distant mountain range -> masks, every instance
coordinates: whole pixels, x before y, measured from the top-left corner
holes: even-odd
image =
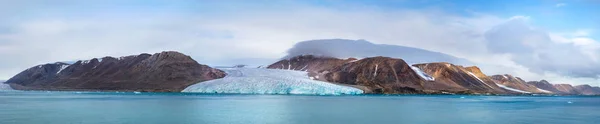
[[[330,40],[316,40],[301,42],[288,51],[288,56],[263,68],[255,69],[228,69],[227,72],[198,63],[190,57],[181,53],[171,51],[152,54],[143,54],[116,58],[112,57],[97,58],[69,63],[60,62],[38,65],[25,70],[5,82],[14,89],[21,90],[65,90],[120,91],[173,92],[179,92],[187,88],[186,92],[221,93],[304,93],[325,94],[330,93],[337,94],[341,93],[398,94],[544,94],[571,95],[600,95],[600,87],[594,87],[587,85],[574,86],[567,84],[552,84],[545,80],[527,82],[518,77],[506,74],[496,75],[486,75],[479,67],[462,65],[471,65],[469,61],[441,53],[403,46],[379,45],[362,40],[353,40],[334,39]],[[241,65],[227,68],[245,68]],[[353,89],[359,89],[364,92],[357,92]],[[211,80],[207,85],[201,83]]]
[[[500,75],[486,76],[477,66],[465,67],[444,62],[436,63],[425,63],[410,65],[406,63],[403,59],[384,57],[372,57],[360,59],[351,58],[347,59],[342,59],[327,57],[321,57],[310,55],[302,55],[279,61],[267,67],[271,69],[277,69],[307,71],[310,77],[314,77],[314,79],[333,83],[354,86],[362,89],[369,93],[394,94],[452,94],[456,93],[461,94],[547,94],[570,95],[596,95],[600,94],[600,88],[587,85],[572,86],[568,84],[557,84],[553,85],[544,80],[540,82],[533,81],[527,82],[518,77],[506,74]],[[427,76],[418,76],[420,71],[424,72]],[[411,66],[420,69],[418,70],[411,69]],[[432,80],[423,77],[432,77]]]

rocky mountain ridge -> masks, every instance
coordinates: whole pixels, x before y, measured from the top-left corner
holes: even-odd
[[[600,91],[598,87],[592,87],[588,85],[573,86],[566,84],[551,84],[544,80],[527,82],[518,77],[506,74],[489,76],[484,74],[477,66],[465,67],[444,62],[408,65],[402,59],[385,57],[372,57],[360,59],[351,58],[345,59],[341,59],[330,57],[307,55],[300,55],[273,63],[267,68],[274,69],[281,69],[307,71],[312,79],[334,83],[350,85],[357,87],[361,87],[369,93],[397,94],[414,93],[455,93],[478,94],[548,94],[571,95],[599,95]],[[431,80],[418,74],[421,70],[423,72],[433,80]],[[410,69],[415,66],[418,70]]]
[[[72,64],[63,63],[61,62],[45,64],[32,67],[20,73],[6,81],[12,88],[20,90],[90,90],[113,91],[147,91],[170,92],[178,92],[190,85],[203,81],[224,77],[225,73],[223,71],[199,64],[189,56],[177,52],[169,51],[153,54],[144,54],[121,57],[117,58],[111,57],[106,57],[99,59],[96,58],[89,60],[78,61]]]

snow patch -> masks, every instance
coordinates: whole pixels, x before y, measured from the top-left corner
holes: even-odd
[[[538,88],[537,87],[538,90],[543,92],[546,93],[553,93],[550,91],[546,90]]]
[[[474,77],[479,80],[479,81],[484,83],[484,81],[479,78],[474,74],[472,72],[468,72],[468,74],[472,76],[473,77]]]
[[[523,93],[531,93],[529,92],[520,90],[509,87],[501,84],[497,84],[498,86],[504,89],[516,92]]]
[[[378,64],[376,64],[374,73],[374,77],[376,77],[377,76]]]
[[[477,79],[488,87],[494,89],[492,87],[479,78],[474,74],[471,72],[466,71],[469,73],[469,74]]]
[[[58,74],[71,65],[68,65],[64,64],[66,65],[61,65],[60,68],[60,70],[55,73]]]
[[[190,86],[181,92],[207,93],[228,93],[251,94],[301,94],[324,95],[358,94],[363,94],[362,90],[353,87],[343,86],[321,81],[313,80],[307,75],[307,72],[290,70],[272,69],[244,68],[220,68],[227,73],[227,76],[223,78],[198,83]]]
[[[434,81],[435,79],[434,77],[430,76],[424,72],[419,68],[418,67],[410,66],[413,71],[418,74],[421,78],[426,80],[427,81]]]

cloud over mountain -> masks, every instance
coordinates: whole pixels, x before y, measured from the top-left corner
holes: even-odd
[[[536,28],[529,25],[527,18],[521,17],[515,17],[504,23],[496,26],[485,33],[486,45],[489,51],[493,54],[509,54],[512,60],[518,64],[526,67],[533,72],[542,74],[545,72],[550,72],[577,77],[597,78],[600,71],[597,67],[600,67],[600,61],[597,60],[599,52],[597,48],[599,47],[596,41],[584,43],[586,45],[580,45],[580,43],[576,42],[580,37],[569,39],[562,37],[562,39],[567,41],[559,41],[556,39],[552,39],[549,33],[541,29]],[[554,36],[560,38],[562,36]]]
[[[288,50],[288,55],[283,58],[290,58],[302,55],[312,55],[333,57],[340,58],[348,58],[352,57],[357,58],[362,58],[380,56],[399,58],[403,59],[410,64],[434,62],[448,62],[465,65],[471,65],[472,63],[465,59],[459,58],[445,54],[421,49],[417,48],[394,45],[374,44],[368,41],[364,40],[329,39],[323,39],[319,40],[315,40],[305,41],[295,44],[294,47]]]

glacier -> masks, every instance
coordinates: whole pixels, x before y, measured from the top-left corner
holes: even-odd
[[[182,92],[199,93],[224,93],[247,94],[296,94],[319,95],[331,95],[354,94],[363,94],[362,90],[353,87],[338,85],[326,82],[309,79],[307,72],[301,71],[274,69],[250,68],[219,68],[227,73],[227,76],[223,78],[203,82],[192,85],[184,89]]]
[[[8,85],[10,84],[5,84],[4,82],[0,82],[0,91],[14,91],[14,89],[13,89]]]
[[[530,92],[524,91],[517,89],[512,88],[504,85],[500,84],[497,83],[498,86],[504,89],[516,92],[523,93],[532,93]]]
[[[434,81],[435,79],[434,77],[430,76],[424,72],[419,68],[414,66],[410,66],[412,70],[418,74],[421,78],[426,80],[427,81]]]

